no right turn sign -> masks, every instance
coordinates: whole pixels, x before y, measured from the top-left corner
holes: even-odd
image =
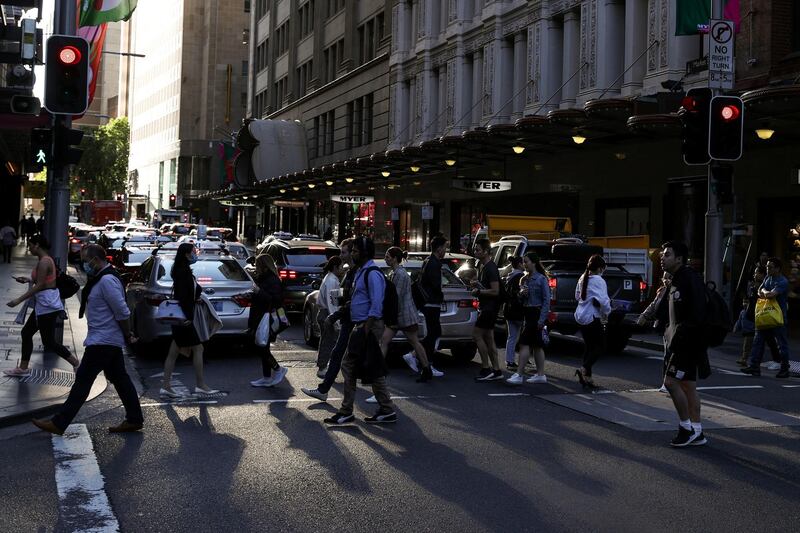
[[[709,87],[716,88],[729,89],[733,87],[734,77],[734,58],[733,54],[734,42],[734,25],[732,21],[724,20],[709,20]]]

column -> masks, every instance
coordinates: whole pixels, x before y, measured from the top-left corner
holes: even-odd
[[[598,64],[598,78],[597,89],[601,92],[608,90],[603,98],[619,96],[622,79],[621,77],[624,69],[625,49],[624,37],[625,33],[625,0],[603,0],[600,10],[598,24],[598,52],[596,56]]]
[[[494,68],[490,74],[491,96],[493,103],[491,110],[489,124],[506,123],[510,121],[512,105],[512,97],[514,93],[514,40],[501,38],[494,41]]]
[[[545,114],[550,110],[558,108],[562,98],[560,87],[563,82],[563,61],[564,55],[563,50],[564,36],[563,25],[561,21],[556,19],[547,19],[546,24],[545,40],[540,48],[541,72],[541,89],[539,93],[539,106],[550,100],[539,114]]]
[[[570,108],[575,107],[577,94],[579,85],[579,74],[576,73],[579,67],[580,57],[580,17],[577,12],[573,11],[564,14],[563,31],[563,75],[564,82],[572,76],[572,79],[563,87],[560,108]]]
[[[643,56],[634,64],[633,62],[641,55],[649,45],[647,41],[647,0],[626,0],[625,5],[625,27],[624,60],[625,67],[631,67],[625,74],[621,91],[624,96],[638,93],[643,84],[643,79],[646,73],[647,56]]]
[[[473,63],[471,59],[463,54],[463,50],[459,50],[456,56],[456,75],[454,78],[454,93],[453,130],[454,134],[459,134],[470,127],[472,115],[470,110],[474,104],[473,85]]]
[[[437,92],[436,121],[432,129],[435,136],[441,136],[446,128],[447,120],[447,107],[452,103],[448,101],[447,94],[447,82],[448,72],[446,66],[442,65],[438,70],[438,88]]]
[[[482,102],[484,97],[483,82],[483,53],[481,49],[475,49],[473,56],[473,97],[471,105],[472,110],[471,129],[481,126],[482,109],[483,107]]]
[[[430,58],[425,58],[424,63],[423,70],[421,74],[422,80],[422,93],[418,92],[422,99],[421,106],[421,123],[418,125],[422,141],[429,140],[433,137],[432,132],[435,125],[433,122],[436,115],[436,103],[434,99],[438,91],[438,80],[435,79],[431,63]]]
[[[527,47],[526,36],[526,32],[519,32],[514,35],[513,46],[513,72],[514,76],[513,87],[514,98],[512,108],[511,119],[515,120],[522,117],[525,105],[525,100],[526,94],[525,87],[528,81],[526,74]]]

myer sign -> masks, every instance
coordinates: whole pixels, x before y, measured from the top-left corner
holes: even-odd
[[[336,195],[331,195],[331,200],[335,202],[344,203],[357,204],[366,203],[370,203],[374,202],[374,196],[354,195]]]
[[[512,182],[508,181],[482,180],[476,179],[456,179],[452,181],[452,186],[457,189],[471,191],[486,193],[495,192],[499,192],[511,190]]]

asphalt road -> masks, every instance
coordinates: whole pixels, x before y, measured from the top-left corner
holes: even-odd
[[[231,344],[211,347],[206,366],[208,384],[227,392],[209,403],[164,404],[158,397],[160,361],[156,356],[131,360],[143,389],[146,429],[140,434],[110,435],[105,428],[122,420],[123,412],[112,389],[85,407],[75,424],[86,424],[101,478],[100,485],[121,531],[638,531],[796,531],[800,522],[800,444],[797,426],[706,428],[708,446],[676,450],[666,446],[674,431],[674,415],[665,422],[663,431],[642,431],[555,403],[584,394],[572,376],[581,348],[570,342],[554,342],[549,351],[548,384],[513,388],[502,383],[473,383],[479,365],[438,364],[446,376],[420,385],[406,368],[395,366],[388,380],[400,417],[397,424],[376,427],[361,423],[329,429],[321,421],[338,406],[308,401],[298,389],[316,384],[313,352],[303,345],[299,326],[285,332],[275,349],[276,356],[290,369],[286,381],[273,389],[253,389],[247,382],[259,376],[259,361]],[[0,465],[0,531],[76,531],[96,526],[80,498],[59,496],[59,488],[74,479],[62,473],[72,458],[54,453],[55,439],[25,424],[0,430],[4,461]],[[726,361],[714,361],[718,371],[701,385],[714,388],[702,393],[729,415],[756,423],[757,407],[800,417],[799,381],[737,376]],[[623,393],[658,388],[661,367],[655,352],[631,350],[599,362],[594,377],[606,390],[588,399],[645,397],[662,402],[658,392]],[[191,389],[195,384],[191,366],[181,361],[176,378]],[[356,408],[359,419],[372,413],[375,407],[362,401],[371,393],[362,387]],[[340,398],[338,383],[329,396]]]

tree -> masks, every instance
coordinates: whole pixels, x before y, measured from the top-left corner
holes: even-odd
[[[78,177],[77,190],[86,189],[86,199],[114,199],[118,193],[123,193],[126,189],[128,171],[129,149],[129,137],[130,131],[127,117],[113,119],[107,124],[93,130],[85,135],[80,146],[84,151],[80,162],[75,168],[75,173]]]

